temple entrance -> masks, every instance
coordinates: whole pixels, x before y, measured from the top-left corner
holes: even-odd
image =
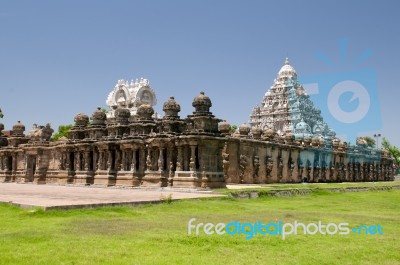
[[[27,160],[26,177],[28,182],[33,182],[35,173],[36,171],[36,156],[34,155],[28,155]]]

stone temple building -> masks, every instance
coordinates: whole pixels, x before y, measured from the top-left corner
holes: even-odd
[[[297,138],[311,137],[316,136],[328,139],[335,136],[333,129],[329,128],[327,124],[323,121],[320,110],[316,108],[303,87],[297,79],[297,74],[295,70],[289,63],[288,57],[285,62],[269,90],[265,94],[262,100],[261,106],[256,106],[253,110],[250,116],[250,125],[259,127],[264,130],[273,129],[280,135],[287,133],[291,133]]]
[[[278,183],[362,181],[375,181],[394,180],[393,161],[387,152],[375,150],[367,146],[365,140],[359,138],[356,146],[349,146],[335,137],[335,133],[324,123],[319,111],[315,108],[296,79],[296,71],[286,62],[270,90],[264,97],[263,104],[251,114],[251,128],[243,123],[236,132],[232,132],[230,124],[214,116],[211,111],[212,101],[202,92],[192,100],[193,113],[184,118],[179,117],[180,106],[173,96],[163,104],[164,117],[154,115],[155,94],[147,80],[132,82],[119,81],[107,100],[110,110],[108,115],[99,108],[90,116],[81,112],[74,117],[75,125],[69,130],[68,138],[51,141],[53,130],[49,124],[45,126],[34,125],[31,131],[25,135],[25,127],[20,121],[14,125],[9,136],[3,135],[4,125],[0,124],[0,181],[5,182],[89,185],[140,187],[156,187],[221,188],[230,183]]]

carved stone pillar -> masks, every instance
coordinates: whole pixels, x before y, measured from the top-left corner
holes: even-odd
[[[97,169],[99,170],[103,170],[104,168],[103,164],[104,158],[104,152],[101,150],[99,150],[97,165]]]
[[[183,162],[182,166],[184,171],[190,171],[189,163],[190,161],[190,150],[189,146],[183,146]]]
[[[24,171],[26,172],[28,169],[28,155],[25,155],[24,160]],[[61,159],[59,166],[60,164],[59,168],[61,171],[62,167],[62,163],[61,165],[62,161],[61,163],[62,160]]]
[[[75,159],[75,165],[74,170],[76,171],[80,170],[80,152],[76,152],[74,153]]]
[[[139,161],[139,170],[142,174],[145,170],[145,160],[146,158],[145,153],[145,149],[141,148],[140,147],[139,156],[140,154]]]
[[[3,164],[3,168],[4,170],[8,170],[8,156],[6,153],[2,160]]]
[[[151,171],[152,169],[152,165],[151,152],[151,148],[149,147],[147,147],[147,151],[146,164],[146,171]]]
[[[0,156],[0,170],[4,170],[4,165],[3,167],[4,163],[4,158],[1,154]]]
[[[164,167],[164,148],[161,148],[160,146],[159,151],[158,167],[158,171],[163,171]]]
[[[177,149],[178,150],[177,159],[176,170],[178,171],[182,171],[183,162],[182,151],[182,146],[178,146]]]
[[[344,175],[345,181],[350,181],[348,166],[348,163],[344,162]]]
[[[121,170],[125,170],[123,171],[127,170],[126,155],[126,150],[121,150],[122,154],[121,165]]]
[[[173,156],[173,152],[172,148],[169,148],[168,150],[167,157],[168,155],[167,162],[169,166],[169,177],[171,180],[169,182],[169,186],[172,186],[172,179],[174,176],[174,169]]]
[[[85,154],[84,159],[84,170],[87,171],[89,170],[89,151],[85,151],[84,156]]]
[[[17,170],[17,155],[15,154],[13,154],[12,158],[13,157],[12,161],[13,165],[12,164],[13,169],[13,173],[14,175]]]
[[[190,148],[191,153],[189,167],[190,171],[196,171],[196,156],[195,149],[196,151],[196,146],[191,145]]]
[[[111,150],[108,150],[107,153],[107,163],[106,161],[107,165],[107,170],[111,171],[109,170],[111,170],[112,162],[112,155]]]
[[[169,164],[168,185],[170,187],[174,186],[173,185],[174,172],[173,169],[174,166],[172,160],[170,160]]]
[[[172,167],[174,166],[173,161],[173,149],[169,147],[169,149],[167,146],[166,153],[166,157],[167,155],[166,162],[166,166],[165,164],[166,170],[172,171],[169,169],[171,168],[171,164],[172,162]]]
[[[350,162],[348,162],[348,167],[349,181],[354,181],[354,171],[353,164]]]
[[[96,171],[97,170],[97,166],[98,162],[97,163],[98,159],[98,153],[95,151],[93,151],[92,166],[93,164],[92,169],[92,171]]]
[[[136,148],[133,148],[132,151],[132,155],[131,166],[131,170],[132,172],[136,172]]]

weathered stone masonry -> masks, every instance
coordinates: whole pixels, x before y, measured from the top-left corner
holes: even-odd
[[[393,180],[393,162],[387,152],[370,149],[361,141],[355,146],[348,146],[336,138],[321,140],[321,138],[296,138],[290,133],[279,135],[272,129],[262,130],[258,127],[249,128],[245,125],[240,126],[238,132],[230,134],[230,124],[214,117],[210,111],[211,100],[202,92],[192,103],[196,110],[184,120],[179,118],[180,105],[172,97],[162,106],[165,114],[162,119],[154,118],[154,110],[149,104],[142,104],[135,115],[131,115],[128,109],[116,108],[114,118],[107,118],[105,113],[99,109],[94,112],[89,122],[89,117],[84,114],[76,114],[74,127],[69,131],[69,137],[51,143],[50,138],[53,131],[49,125],[35,127],[26,137],[24,134],[25,126],[19,122],[13,127],[11,136],[0,135],[0,182],[31,182],[41,184],[50,183],[59,184],[96,185],[112,186],[205,187],[215,188],[223,187],[228,183],[277,183],[348,181],[374,181]]]
[[[90,118],[82,113],[75,116],[75,125],[69,132],[69,136],[54,142],[50,141],[53,130],[50,125],[35,127],[25,136],[25,126],[19,122],[13,126],[10,137],[3,135],[4,125],[0,123],[0,182],[25,182],[63,184],[114,186],[203,187],[218,188],[230,183],[278,183],[364,181],[388,181],[394,179],[394,162],[387,152],[369,147],[364,139],[358,138],[355,147],[337,139],[335,132],[324,121],[320,111],[316,108],[297,78],[297,73],[287,60],[263,98],[261,106],[256,106],[250,116],[251,128],[244,124],[232,134],[230,124],[217,118],[210,112],[211,100],[202,91],[193,101],[194,113],[183,119],[179,118],[180,106],[173,97],[163,104],[165,115],[161,118],[152,108],[156,103],[156,96],[147,78],[129,82],[120,79],[106,100],[110,110],[106,115],[99,107]]]

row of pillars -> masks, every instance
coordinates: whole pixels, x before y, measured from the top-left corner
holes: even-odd
[[[199,169],[198,152],[198,147],[195,145],[186,145],[173,148],[159,147],[155,148],[147,145],[146,148],[116,149],[100,149],[97,151],[65,151],[61,153],[59,170],[83,171],[94,171],[99,170],[140,172],[149,171],[162,171],[166,170],[175,171],[195,171]]]

